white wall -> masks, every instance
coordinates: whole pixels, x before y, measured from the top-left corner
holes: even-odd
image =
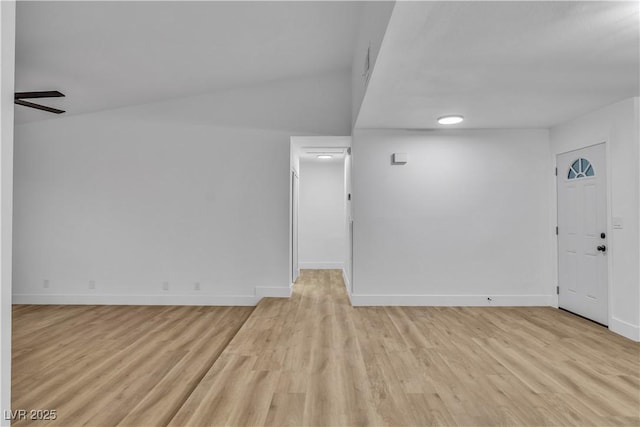
[[[349,72],[345,70],[306,78],[164,102],[16,126],[14,260],[14,302],[161,304],[254,304],[259,296],[289,294],[288,254],[289,138],[292,134],[343,134],[350,130]],[[169,291],[163,290],[164,281],[169,283]]]
[[[555,300],[555,284],[552,280],[549,259],[552,229],[549,219],[549,186],[553,176],[549,166],[548,132],[544,130],[412,131],[356,130],[353,140],[354,276],[352,301],[358,305],[380,304],[425,305],[552,305]],[[396,152],[408,153],[408,164],[391,165],[391,155]]]
[[[13,107],[14,83],[15,43],[15,1],[1,1],[0,6],[0,61],[2,65],[0,69],[0,243],[0,417],[0,426],[9,425],[9,420],[4,419],[4,411],[11,409],[11,328],[12,298],[11,294],[12,284],[12,205],[14,132],[13,128],[14,112]]]
[[[300,163],[299,236],[299,252],[300,268],[313,269],[344,269],[345,253],[345,228],[344,159],[324,161],[320,160],[302,159]]]
[[[635,340],[640,340],[640,284],[639,267],[640,261],[639,238],[639,203],[640,195],[638,122],[640,113],[638,106],[640,98],[630,98],[555,127],[550,130],[550,143],[553,163],[557,154],[607,141],[608,171],[609,226],[608,235],[609,279],[610,297],[609,327],[614,331]],[[611,220],[616,217],[623,219],[623,229],[612,229]],[[552,196],[551,216],[555,221],[556,205]],[[557,272],[557,255],[554,251],[554,265]],[[550,193],[555,194],[554,185]]]
[[[355,45],[354,55],[352,65],[352,122],[355,123],[365,95],[367,84],[373,72],[385,33],[395,5],[395,1],[371,1],[363,4]],[[369,47],[369,62],[370,70],[368,80],[363,74],[366,54]]]

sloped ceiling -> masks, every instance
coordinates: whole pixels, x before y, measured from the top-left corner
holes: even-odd
[[[447,114],[462,114],[467,119],[457,128],[545,128],[625,98],[639,95],[640,17],[639,2],[560,1],[522,2],[480,2],[400,2],[396,3],[356,124],[357,128],[389,128],[422,129],[439,128],[437,117]]]
[[[361,4],[355,2],[110,2],[38,2],[24,1],[17,4],[16,65],[16,91],[59,90],[66,94],[66,98],[41,100],[44,104],[67,110],[66,116],[132,105],[143,104],[222,90],[244,87],[350,69]],[[51,114],[17,106],[16,121],[21,122],[56,118]]]
[[[562,1],[506,2],[424,2],[396,2],[355,124],[356,128],[389,128],[428,129],[441,127],[435,120],[444,114],[462,114],[467,119],[457,128],[515,128],[548,127],[639,93],[640,19],[639,2]],[[363,6],[360,2],[86,2],[24,1],[17,5],[16,91],[61,90],[68,97],[41,101],[45,104],[67,110],[66,116],[256,86],[350,69]],[[51,114],[17,106],[17,123],[56,118]]]

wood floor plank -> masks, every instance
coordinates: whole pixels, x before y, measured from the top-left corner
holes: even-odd
[[[640,426],[640,345],[569,313],[547,307],[351,307],[339,270],[303,270],[290,299],[264,298],[255,309],[231,307],[177,307],[15,306],[14,311],[14,407],[59,409],[60,419],[38,425],[146,426],[542,426]]]
[[[26,409],[57,409],[57,420],[45,423],[49,425],[74,426],[78,425],[112,426],[127,418],[134,420],[133,425],[165,425],[251,313],[251,307],[181,307],[159,306],[14,306],[13,349],[12,407]],[[22,420],[13,425],[41,424],[45,422]],[[25,356],[26,348],[36,348],[40,350]],[[48,337],[45,345],[40,345],[44,336]]]

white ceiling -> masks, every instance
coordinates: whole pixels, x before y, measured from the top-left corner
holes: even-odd
[[[400,2],[396,3],[355,127],[426,129],[437,128],[436,118],[445,114],[463,114],[467,120],[457,128],[549,127],[616,101],[639,94],[640,19],[639,2],[558,1],[542,2]],[[25,2],[18,2],[16,46],[16,91],[61,90],[67,98],[40,101],[44,104],[65,109],[68,115],[141,104],[350,68],[362,4],[355,2],[168,2]],[[52,119],[54,115],[18,106],[16,112],[16,122]]]
[[[640,19],[639,2],[574,2],[516,2],[398,2],[395,7],[356,124],[360,128],[392,128],[425,129],[443,127],[435,122],[438,117],[447,114],[463,114],[467,119],[457,128],[484,128],[547,127],[570,119],[613,102],[639,94]]]
[[[192,95],[224,89],[255,85],[265,82],[317,74],[350,67],[361,4],[349,2],[68,2],[45,1],[41,2],[18,2],[16,30],[16,91],[59,90],[67,95],[64,99],[39,100],[44,104],[64,109],[71,115]],[[16,122],[55,118],[52,114],[16,106]]]

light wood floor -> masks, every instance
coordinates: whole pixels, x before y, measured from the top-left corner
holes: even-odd
[[[123,422],[146,427],[166,425],[211,366],[253,310],[252,307],[123,306],[41,306],[17,305],[13,312],[12,409],[57,409],[57,419],[53,421],[33,421],[31,425],[90,426],[113,426]],[[11,425],[20,426],[28,422],[18,421]]]
[[[504,425],[559,426],[640,426],[640,346],[582,318],[551,308],[350,307],[339,272],[304,270],[291,299],[263,299],[250,316],[244,308],[142,307],[52,307],[16,306],[14,320],[14,408],[57,408],[61,425],[200,426],[286,426],[424,426],[447,425],[482,426]],[[236,334],[212,365],[218,345]]]

